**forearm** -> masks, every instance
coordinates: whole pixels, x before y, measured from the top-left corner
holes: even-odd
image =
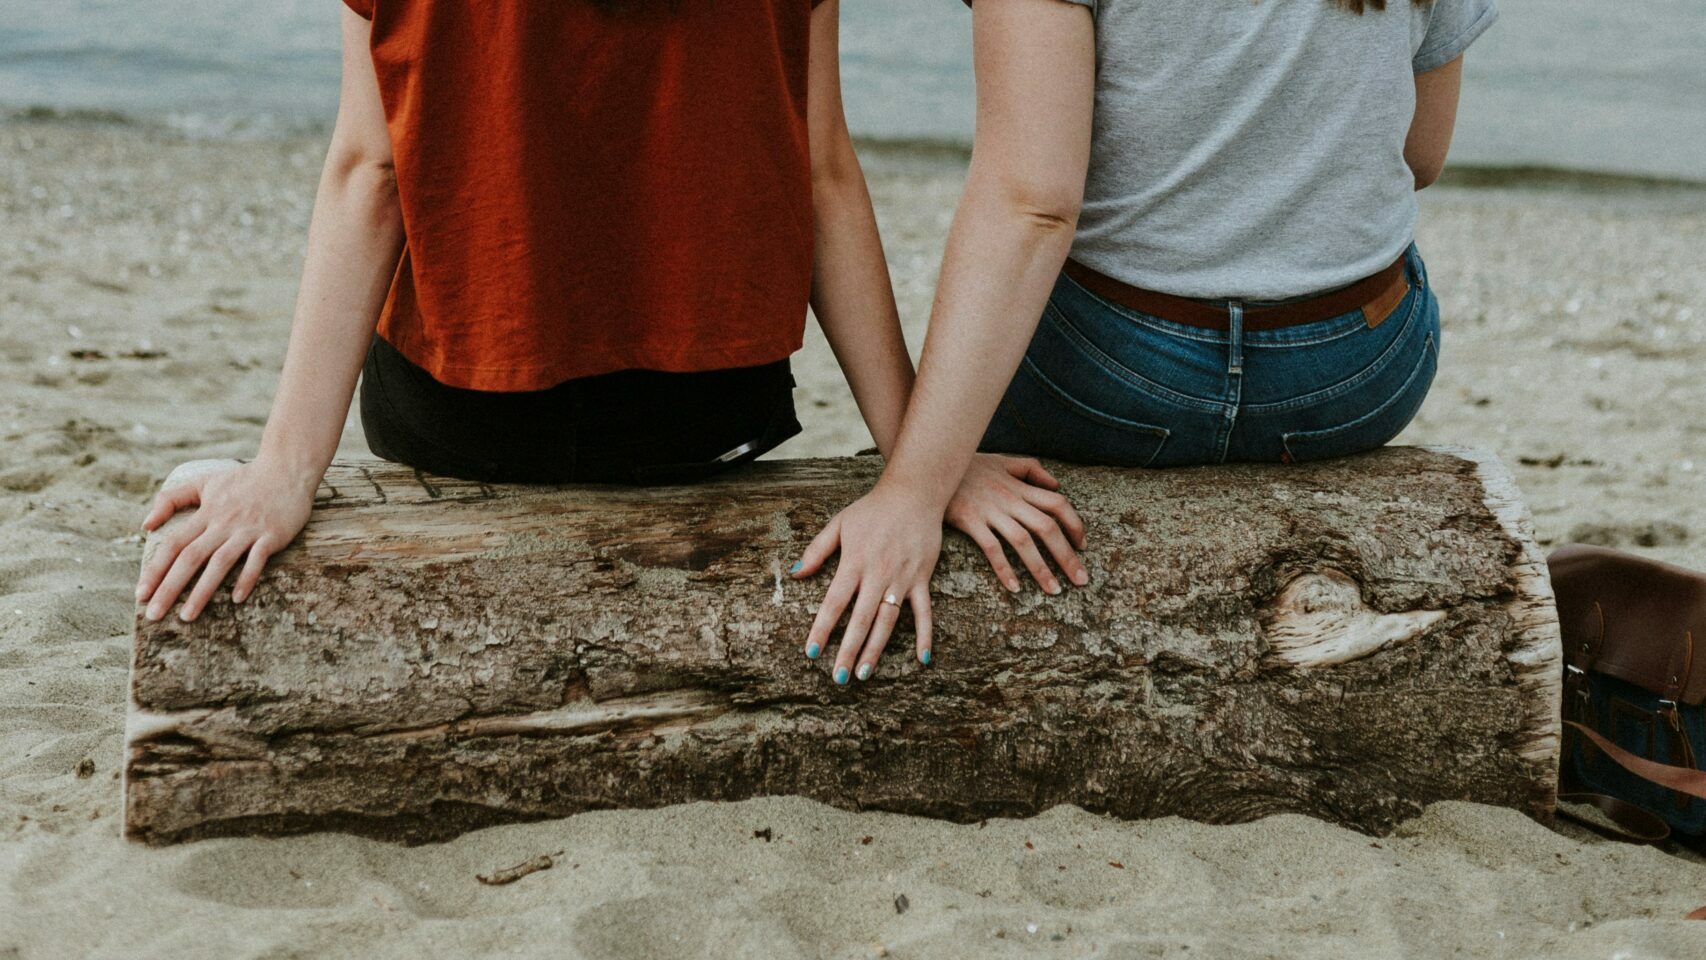
[[[305,483],[317,481],[335,454],[360,370],[404,242],[402,219],[390,170],[381,164],[331,159],[323,174],[310,226],[308,248],[280,384],[260,447],[260,458],[286,470]]]
[[[841,367],[878,450],[887,456],[893,450],[913,382],[913,369],[901,330],[890,278],[870,197],[850,145],[846,146],[848,172],[840,176],[823,178],[814,184],[815,263],[811,306]]]
[[[975,172],[952,226],[918,378],[909,405],[903,431],[881,483],[902,486],[934,508],[949,503],[1029,343],[1071,245],[1076,214],[1060,208],[1030,204],[994,182],[979,182]]]

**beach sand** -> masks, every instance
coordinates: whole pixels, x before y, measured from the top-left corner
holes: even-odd
[[[0,123],[0,598],[0,958],[579,957],[619,960],[682,957],[1399,957],[1698,958],[1706,955],[1706,924],[1680,918],[1706,901],[1706,861],[1694,854],[1614,844],[1567,826],[1554,832],[1507,810],[1441,803],[1382,840],[1293,815],[1237,826],[1115,821],[1066,807],[1030,820],[958,825],[884,814],[851,814],[793,798],[610,813],[484,830],[441,845],[407,848],[336,835],[206,842],[152,850],[119,839],[119,772],[139,516],[165,471],[187,459],[253,454],[282,354],[322,142],[190,142],[130,124]],[[1419,237],[1444,308],[1443,372],[1408,440],[1490,447],[1514,466],[1546,544],[1583,539],[1706,567],[1706,190],[1570,180],[1433,188]],[[964,157],[884,147],[865,151],[910,339],[919,344]],[[822,339],[814,332],[797,364],[804,432],[780,456],[848,454],[869,442]],[[475,876],[559,850],[552,867],[505,886],[484,886]],[[342,452],[367,455],[352,422]]]

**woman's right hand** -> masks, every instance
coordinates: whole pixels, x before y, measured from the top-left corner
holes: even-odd
[[[194,506],[195,513],[162,537],[142,571],[136,590],[137,603],[148,603],[144,615],[150,620],[160,620],[200,571],[200,578],[182,605],[178,616],[186,622],[196,619],[229,573],[241,561],[242,569],[232,589],[232,599],[240,604],[251,594],[269,557],[289,544],[306,524],[320,478],[288,470],[261,459],[228,470],[197,476],[160,491],[142,525],[145,530],[154,531],[180,511]]]

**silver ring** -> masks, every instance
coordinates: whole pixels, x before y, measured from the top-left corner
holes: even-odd
[[[898,609],[900,608],[900,604],[896,595],[893,592],[889,593],[883,598],[882,603],[894,606]]]

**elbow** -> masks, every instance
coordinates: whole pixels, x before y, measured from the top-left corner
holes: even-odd
[[[973,168],[967,190],[967,197],[980,196],[984,202],[979,205],[1041,242],[1063,237],[1069,242],[1076,230],[1081,212],[1085,185],[1082,177],[1063,176],[1058,170],[1034,168],[1024,169],[980,168],[974,156]]]
[[[1069,241],[1076,230],[1082,207],[1082,188],[1064,185],[1024,184],[1010,186],[1003,194],[1003,208],[1006,215],[1020,224],[1029,232],[1041,239],[1061,237]]]
[[[1013,212],[1032,230],[1041,235],[1062,235],[1070,237],[1076,230],[1080,208],[1075,204],[1020,203],[1013,206]]]
[[[845,151],[827,151],[823,154],[815,154],[810,172],[811,188],[815,207],[822,209],[833,209],[849,199],[857,200],[866,190],[862,167],[850,145]]]
[[[390,151],[334,144],[327,158],[326,173],[328,181],[350,195],[395,200],[398,188],[395,166]]]
[[[328,159],[322,189],[338,200],[350,214],[374,229],[388,229],[400,222],[402,217],[396,171],[389,153],[374,153],[334,148]]]
[[[1419,191],[1434,184],[1442,174],[1445,163],[1445,156],[1428,156],[1424,157],[1406,157],[1406,161],[1413,174],[1415,190]]]

